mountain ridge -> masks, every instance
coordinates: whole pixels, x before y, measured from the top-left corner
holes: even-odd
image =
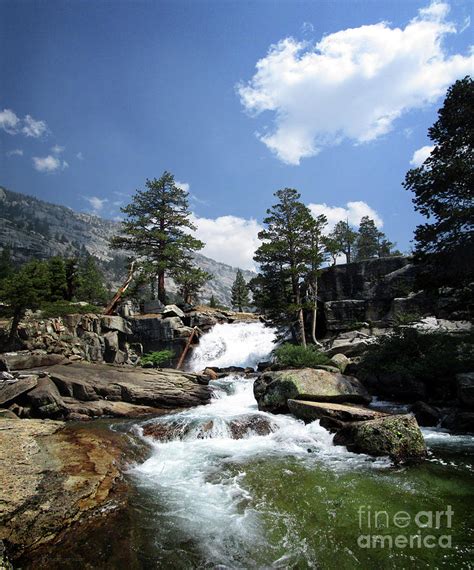
[[[77,212],[66,206],[54,204],[26,194],[15,192],[0,185],[0,247],[11,247],[13,260],[23,262],[32,259],[45,259],[58,255],[66,257],[81,255],[85,250],[98,260],[111,287],[115,288],[121,283],[126,273],[125,262],[126,252],[116,252],[110,248],[109,241],[112,236],[120,232],[120,222],[105,219],[93,214]],[[214,279],[204,286],[201,293],[201,302],[209,301],[212,294],[219,303],[230,305],[232,284],[238,269],[228,264],[217,261],[195,252],[194,257],[196,265],[214,275]],[[256,275],[253,271],[242,270],[247,281]],[[168,279],[168,290],[173,293],[177,291],[172,279]]]

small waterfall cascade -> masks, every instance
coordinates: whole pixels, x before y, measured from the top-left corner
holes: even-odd
[[[289,415],[275,415],[259,411],[253,393],[253,378],[234,375],[211,382],[214,392],[212,403],[144,422],[135,427],[153,448],[150,458],[133,469],[133,474],[141,485],[159,497],[158,518],[168,526],[199,545],[200,555],[211,567],[247,567],[253,559],[246,559],[245,552],[261,542],[262,554],[267,547],[261,509],[267,509],[264,505],[257,508],[245,484],[246,465],[266,459],[313,461],[317,458],[343,467],[349,459],[352,464],[375,460],[347,452],[345,448],[332,446],[332,435],[316,422],[307,425]],[[225,367],[229,366],[254,367],[259,361],[268,360],[274,345],[275,331],[259,323],[216,324],[212,330],[203,336],[188,366],[190,370],[199,371],[208,366]],[[270,551],[263,555],[266,560],[273,556]],[[384,460],[377,460],[383,466]]]

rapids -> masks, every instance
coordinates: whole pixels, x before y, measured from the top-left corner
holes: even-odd
[[[258,411],[253,394],[253,379],[231,375],[212,383],[214,394],[211,404],[135,424],[132,429],[149,445],[150,457],[131,468],[129,475],[136,488],[134,510],[142,541],[140,553],[142,568],[389,568],[442,566],[461,568],[469,562],[469,531],[472,527],[472,518],[466,506],[472,496],[472,460],[473,438],[451,435],[431,430],[426,432],[427,443],[433,445],[429,460],[422,465],[410,468],[393,468],[388,460],[349,453],[345,448],[332,445],[332,435],[315,422],[307,425],[289,415],[274,415]],[[356,540],[365,531],[357,515],[360,506],[369,506],[393,513],[402,510],[413,514],[420,510],[442,509],[451,504],[455,512],[455,526],[450,530],[455,539],[452,549],[362,549]],[[218,324],[202,338],[189,363],[189,370],[200,371],[206,366],[255,366],[258,361],[267,359],[274,345],[274,331],[260,323]],[[143,429],[151,423],[173,428],[175,436],[165,442],[143,436]],[[251,421],[242,439],[232,439],[232,424],[244,423],[250,419],[269,426],[263,436]],[[410,527],[396,533],[412,534],[419,529]],[[445,458],[435,453],[439,445]],[[387,528],[378,533],[394,532]],[[432,532],[438,536],[442,528]]]

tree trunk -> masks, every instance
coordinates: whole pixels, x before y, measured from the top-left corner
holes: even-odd
[[[298,307],[298,313],[297,318],[298,322],[299,334],[300,338],[299,341],[302,346],[306,347],[306,340],[304,324],[304,319],[303,310],[301,306],[301,300],[299,288],[298,284],[294,276],[292,276],[292,288],[296,306]]]
[[[17,335],[18,327],[20,323],[21,319],[23,315],[23,310],[17,310],[19,309],[15,310],[11,325],[9,336],[7,341],[8,345],[12,347],[14,344],[15,339]]]
[[[166,304],[166,300],[165,281],[165,274],[164,270],[163,270],[158,273],[158,300],[164,304]]]
[[[318,284],[317,277],[316,277],[313,284],[312,289],[313,299],[312,322],[311,332],[312,336],[312,341],[316,346],[321,347],[321,343],[317,339],[316,335],[317,325],[317,302]]]

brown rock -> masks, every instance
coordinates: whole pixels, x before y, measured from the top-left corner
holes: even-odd
[[[4,381],[0,383],[0,405],[7,404],[22,394],[35,388],[38,382],[38,375],[31,375],[18,379],[14,382],[8,381]]]
[[[311,422],[318,419],[327,418],[341,422],[349,422],[370,420],[382,417],[387,414],[364,407],[351,404],[343,404],[315,402],[299,400],[295,400],[289,399],[288,404],[290,412],[298,418],[306,422]]]

